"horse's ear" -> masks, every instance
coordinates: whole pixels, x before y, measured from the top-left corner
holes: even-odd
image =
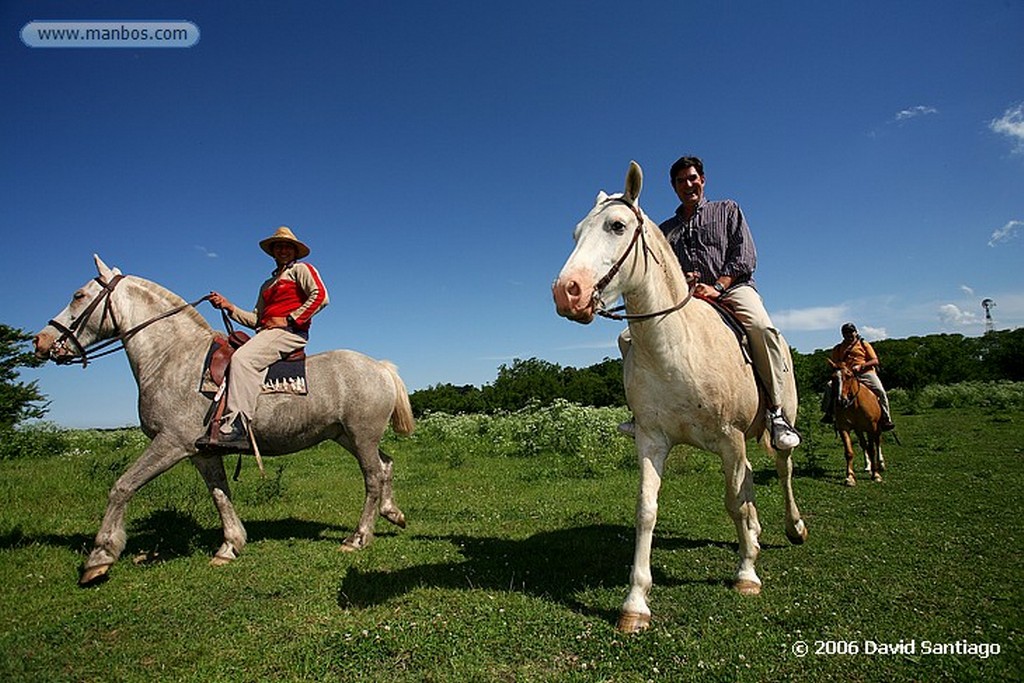
[[[105,282],[109,282],[113,277],[120,274],[120,271],[116,268],[110,269],[97,254],[94,254],[94,259],[97,269],[99,277]]]
[[[631,160],[626,179],[626,185],[624,194],[632,203],[636,203],[641,193],[643,177],[642,170],[637,162]]]
[[[609,195],[603,191],[599,191],[599,192],[595,201],[595,206],[602,203],[607,200]]]

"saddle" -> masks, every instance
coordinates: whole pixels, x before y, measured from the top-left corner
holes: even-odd
[[[737,342],[740,346],[747,364],[752,364],[752,358],[750,354],[749,341],[745,330],[742,324],[731,310],[716,301],[709,299],[704,299],[720,316],[722,320],[730,329],[736,337]]]
[[[226,336],[216,335],[212,341],[205,360],[199,391],[210,398],[214,398],[224,383],[233,353],[251,338],[249,334],[235,330]],[[263,393],[280,393],[307,394],[305,371],[306,349],[299,349],[283,357],[268,368],[263,387]]]

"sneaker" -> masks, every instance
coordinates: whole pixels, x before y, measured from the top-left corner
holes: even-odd
[[[792,450],[799,446],[801,442],[799,435],[778,408],[777,410],[768,412],[768,417],[771,433],[771,442],[774,449],[781,450]]]

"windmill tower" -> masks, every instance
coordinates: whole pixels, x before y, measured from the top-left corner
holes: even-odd
[[[991,298],[986,298],[980,303],[985,311],[985,335],[994,332],[994,327],[991,313],[991,309],[995,307],[995,303]]]

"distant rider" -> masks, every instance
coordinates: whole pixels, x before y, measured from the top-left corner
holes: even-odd
[[[884,431],[892,430],[895,426],[892,421],[888,395],[875,369],[879,366],[879,359],[872,345],[860,336],[853,322],[846,322],[841,329],[843,341],[832,348],[830,358],[834,364],[845,364],[856,375],[858,380],[870,389],[877,396],[881,409],[880,428]],[[834,422],[835,393],[838,389],[831,380],[822,401],[823,422],[829,424]]]

